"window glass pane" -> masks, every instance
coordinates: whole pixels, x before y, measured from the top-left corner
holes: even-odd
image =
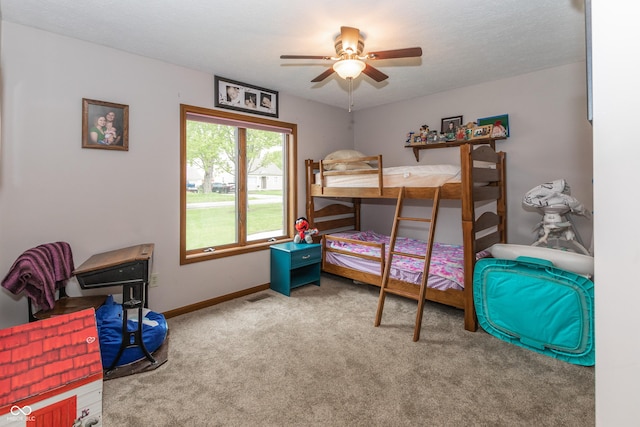
[[[186,128],[187,191],[186,222],[186,250],[233,244],[238,242],[237,218],[238,218],[236,175],[237,168],[238,134],[236,127],[192,120],[188,120]]]
[[[285,235],[285,226],[286,210],[284,184],[285,169],[286,141],[287,136],[279,132],[253,129],[247,129],[246,136],[247,168],[247,194],[248,198],[247,219],[247,240],[250,241],[281,236]]]
[[[285,240],[291,237],[293,216],[292,207],[296,205],[295,164],[296,125],[292,124],[185,105],[181,105],[181,170],[180,263],[184,264],[268,249],[272,241]]]

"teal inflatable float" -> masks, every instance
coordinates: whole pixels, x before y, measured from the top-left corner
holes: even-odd
[[[555,267],[552,261],[536,258],[522,256],[515,259],[505,259],[487,258],[478,260],[474,272],[474,301],[480,326],[490,334],[504,341],[577,365],[590,366],[595,365],[594,310],[594,284],[588,277]]]

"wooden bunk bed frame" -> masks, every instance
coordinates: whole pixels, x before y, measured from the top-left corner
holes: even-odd
[[[461,210],[464,262],[464,290],[449,289],[445,291],[427,288],[425,299],[455,307],[464,310],[464,328],[476,332],[478,325],[473,299],[473,274],[477,253],[497,243],[506,243],[507,229],[505,152],[495,152],[493,145],[480,145],[473,149],[473,144],[461,144],[460,148],[461,170],[461,181],[457,183],[446,183],[440,187],[440,199],[461,200]],[[325,262],[325,253],[342,251],[329,247],[327,240],[341,240],[331,236],[329,231],[349,228],[360,231],[360,214],[362,198],[398,198],[401,187],[383,187],[382,156],[375,156],[346,160],[321,161],[305,160],[306,168],[307,218],[319,231],[318,240],[322,240],[322,267],[323,271],[380,287],[386,257],[383,243],[368,243],[379,247],[381,255],[376,261],[380,262],[380,274],[372,274]],[[323,185],[325,175],[376,174],[378,186],[366,188],[328,187]],[[346,163],[351,162],[372,161],[378,165],[373,169],[337,171],[324,171],[325,165],[332,163]],[[435,187],[405,187],[404,199],[433,199]],[[495,211],[483,213],[476,218],[476,202],[495,202]],[[391,278],[388,286],[401,290],[419,286]],[[316,210],[315,197],[324,198],[335,198],[341,203],[333,203]],[[483,167],[474,166],[474,161],[484,162]],[[348,252],[349,256],[372,258]],[[321,183],[316,183],[316,175],[319,171]],[[495,167],[486,167],[488,162]]]

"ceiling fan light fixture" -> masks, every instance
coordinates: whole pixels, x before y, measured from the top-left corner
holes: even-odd
[[[362,61],[358,59],[344,59],[337,62],[333,65],[333,69],[341,78],[346,79],[354,79],[358,77],[365,68],[366,64]]]

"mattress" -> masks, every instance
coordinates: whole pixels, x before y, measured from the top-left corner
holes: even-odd
[[[418,165],[414,166],[404,166],[383,168],[383,187],[437,187],[449,183],[461,181],[461,170],[459,166],[451,165]],[[359,188],[374,187],[378,187],[378,174],[356,174],[349,175],[324,176],[325,181],[324,186],[329,187],[355,187]],[[319,171],[316,175],[315,184],[321,184]]]
[[[443,290],[451,289],[464,290],[464,257],[462,245],[456,245],[434,242],[427,286],[434,289]],[[394,255],[390,271],[390,277],[419,285],[422,281],[424,264],[422,260],[404,256]],[[377,275],[381,274],[380,263],[374,260],[364,259],[345,254],[326,251],[325,258],[328,263]],[[369,242],[385,243],[385,252],[388,258],[390,237],[373,231],[349,231],[330,234],[333,236]],[[328,247],[358,254],[380,257],[380,250],[374,247],[347,242],[327,240]],[[397,237],[395,251],[422,255],[426,254],[427,245],[425,241],[403,237]],[[487,250],[477,254],[478,258],[489,256]]]
[[[594,284],[587,277],[555,267],[551,261],[537,258],[519,257],[514,260],[488,258],[477,261],[474,273],[474,302],[480,326],[490,334],[502,340],[554,358],[578,365],[591,366],[595,364],[594,324]]]

